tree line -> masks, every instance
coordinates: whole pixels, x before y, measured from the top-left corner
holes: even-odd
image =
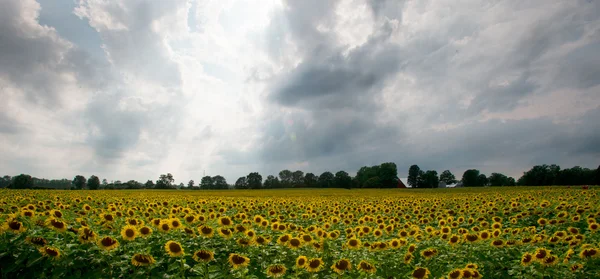
[[[252,172],[245,176],[239,177],[234,184],[228,184],[225,178],[220,175],[202,177],[197,185],[193,179],[186,184],[182,183],[176,184],[172,173],[161,174],[156,181],[148,180],[145,184],[134,180],[123,182],[119,180],[109,182],[94,175],[87,178],[81,175],[76,175],[72,180],[66,179],[42,179],[23,174],[12,177],[7,175],[0,177],[0,188],[25,189],[88,189],[92,190],[103,189],[187,189],[192,190],[247,189],[309,188],[396,188],[399,184],[396,163],[389,162],[378,165],[361,167],[354,178],[344,171],[334,173],[326,171],[317,176],[310,172],[283,170],[276,175],[269,175],[263,180],[263,176],[257,172]],[[514,186],[519,185],[528,186],[565,185],[600,185],[600,166],[595,170],[578,166],[562,169],[557,165],[536,165],[526,172],[517,180],[500,173],[495,172],[487,176],[476,169],[467,169],[459,181],[450,170],[444,170],[440,175],[434,170],[421,170],[417,164],[409,167],[407,184],[414,188],[438,188],[442,182],[447,185],[455,184],[466,187],[497,186]]]
[[[438,188],[441,181],[448,185],[455,184],[466,187],[499,186],[533,186],[572,185],[600,185],[600,166],[596,169],[583,168],[579,166],[562,169],[557,164],[548,165],[536,165],[526,172],[517,180],[500,173],[495,172],[487,176],[476,169],[468,169],[463,174],[461,180],[456,180],[455,176],[448,170],[443,171],[439,177],[435,170],[422,171],[417,165],[412,165],[409,169],[407,183],[414,188]]]

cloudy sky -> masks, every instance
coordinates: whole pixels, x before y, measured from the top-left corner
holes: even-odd
[[[177,182],[200,181],[201,175],[224,175],[231,184],[238,177],[256,170],[265,176],[287,169],[318,173],[341,170],[354,174],[361,166],[390,162],[397,163],[400,177],[406,177],[409,166],[417,163],[422,169],[451,170],[460,177],[467,168],[477,168],[488,174],[494,171],[517,177],[535,164],[555,163],[565,167],[579,166],[597,168],[600,156],[600,1],[588,0],[331,0],[276,1],[188,0],[151,1],[137,0],[0,0],[0,175],[26,173],[37,177],[58,178],[95,174],[109,180],[156,180],[161,173],[172,172]]]

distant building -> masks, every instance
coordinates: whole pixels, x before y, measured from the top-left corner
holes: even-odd
[[[453,187],[464,187],[463,184],[463,183],[464,182],[460,181]]]
[[[407,188],[407,186],[403,183],[401,179],[398,178],[398,183],[397,188]]]
[[[441,181],[440,181],[438,185],[438,188],[446,188],[447,186],[445,182]]]

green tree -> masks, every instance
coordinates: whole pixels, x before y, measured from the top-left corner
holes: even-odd
[[[484,185],[479,185],[479,182],[478,178],[480,174],[479,170],[475,169],[469,169],[464,172],[462,178],[463,186],[468,187],[478,186],[482,186]]]
[[[344,188],[349,189],[351,188],[352,180],[352,179],[347,172],[343,171],[339,171],[335,174],[334,181],[335,187],[340,188]]]
[[[600,185],[600,167],[599,165],[595,172],[595,177],[594,184],[596,185]]]
[[[228,185],[226,180],[223,176],[219,175],[217,175],[212,177],[213,184],[215,189],[228,189]]]
[[[202,177],[200,184],[201,185],[201,189],[214,189],[214,182],[211,176],[206,176]]]
[[[478,185],[476,186],[487,186],[488,184],[488,180],[485,174],[479,174],[478,178],[477,179],[478,183],[477,183]]]
[[[237,189],[247,189],[247,181],[246,177],[239,177],[235,183],[234,187]]]
[[[388,163],[383,163],[379,166],[377,175],[380,179],[381,187],[386,188],[393,188],[397,187],[398,184],[397,179],[398,179],[397,168],[396,164],[392,162],[386,162]]]
[[[317,186],[318,178],[312,173],[306,173],[304,179],[304,185],[307,187],[311,187],[309,188],[315,187]]]
[[[73,185],[75,189],[79,189],[79,190],[84,188],[86,184],[86,180],[84,176],[80,175],[76,175],[78,176],[75,176],[72,182],[72,186]]]
[[[173,188],[174,180],[175,182],[173,175],[170,173],[166,173],[168,174],[161,174],[158,179],[155,186],[156,189],[171,189]]]
[[[146,189],[150,189],[154,188],[154,182],[151,180],[147,180],[146,184],[145,182],[145,187]]]
[[[94,175],[92,175],[87,181],[88,188],[91,190],[98,190],[100,186],[100,181],[98,177]]]
[[[331,172],[325,171],[327,172],[324,172],[319,176],[318,181],[319,187],[324,188],[332,188],[334,185],[334,176]]]
[[[20,174],[12,179],[11,183],[8,188],[15,189],[29,189],[33,188],[34,184],[33,183],[33,179],[30,175],[24,174]]]
[[[293,178],[293,173],[289,170],[283,170],[279,172],[279,179],[281,184],[283,188],[287,188],[291,187]]]
[[[263,179],[261,175],[257,172],[251,172],[251,173],[247,175],[246,179],[247,183],[247,187],[250,189],[258,189],[262,188],[262,181]]]
[[[194,182],[195,184],[194,180],[190,180],[188,183],[188,186],[191,190],[194,186]]]
[[[272,175],[268,175],[263,184],[264,188],[267,189],[272,189],[279,188],[280,186],[280,182],[278,178]]]
[[[12,181],[12,177],[8,175],[6,175],[0,178],[0,188],[8,188]]]
[[[513,186],[510,184],[514,183],[514,179],[512,179],[503,174],[499,173],[492,173],[488,178],[488,184],[491,186]]]
[[[417,166],[419,165],[411,165],[409,169],[407,181],[410,187],[417,188],[418,188],[418,180],[420,173],[420,168]]]
[[[304,182],[304,174],[302,171],[298,170],[292,173],[292,186],[295,187],[302,187]]]
[[[377,176],[369,178],[365,183],[364,182],[363,188],[378,188],[381,186],[381,182],[379,177]]]
[[[439,180],[438,176],[437,171],[433,170],[429,170],[422,174],[423,187],[421,188],[437,188],[439,184]]]
[[[440,182],[441,181],[447,184],[447,185],[454,184],[457,182],[455,176],[448,170],[446,170],[442,172],[439,178],[440,178]]]

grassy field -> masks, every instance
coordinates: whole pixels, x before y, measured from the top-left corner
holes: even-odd
[[[263,278],[270,277],[303,278],[597,278],[600,273],[599,237],[597,220],[600,216],[598,189],[554,187],[494,188],[353,190],[327,189],[232,191],[48,191],[0,190],[0,220],[2,224],[0,239],[0,269],[2,278]]]

